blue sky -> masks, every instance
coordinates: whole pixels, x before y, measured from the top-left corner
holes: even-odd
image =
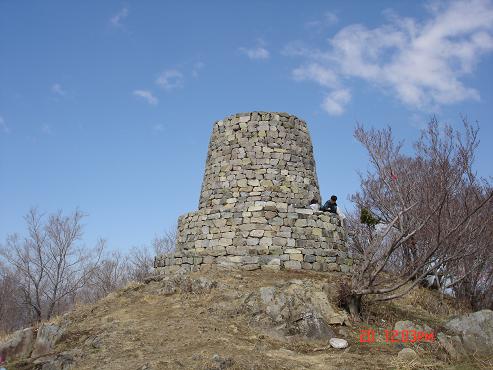
[[[324,200],[334,192],[343,207],[352,207],[347,197],[358,189],[358,171],[366,170],[366,155],[351,135],[357,122],[376,127],[392,126],[397,137],[412,142],[433,113],[442,121],[460,128],[462,115],[481,124],[481,141],[475,170],[485,177],[492,176],[493,103],[493,1],[424,2],[366,1],[177,1],[0,1],[0,241],[11,232],[24,232],[23,216],[32,205],[45,212],[83,210],[86,214],[85,241],[92,245],[98,237],[107,238],[110,248],[121,249],[146,244],[156,235],[174,226],[178,215],[197,209],[209,138],[213,122],[233,113],[258,110],[290,112],[307,121],[312,136],[319,181]]]

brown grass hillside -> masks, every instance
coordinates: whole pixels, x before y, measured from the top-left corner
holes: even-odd
[[[488,368],[488,363],[450,364],[436,342],[410,345],[418,352],[419,358],[411,363],[404,363],[397,358],[397,354],[404,345],[400,343],[387,343],[381,338],[372,344],[360,343],[360,329],[391,330],[396,320],[411,320],[438,330],[445,321],[461,311],[452,300],[441,301],[434,292],[419,288],[403,300],[378,304],[366,302],[365,307],[367,314],[362,323],[352,323],[348,326],[331,325],[335,336],[347,339],[350,345],[344,351],[328,347],[328,339],[309,340],[298,335],[280,335],[277,329],[258,320],[254,309],[245,307],[245,302],[262,287],[295,284],[325,284],[324,291],[332,302],[336,301],[338,274],[306,272],[264,272],[213,271],[206,273],[193,273],[191,279],[204,278],[215,283],[211,290],[198,291],[184,286],[180,292],[171,293],[163,288],[163,281],[152,281],[146,284],[134,284],[112,294],[95,304],[81,306],[56,320],[67,328],[55,352],[71,351],[75,358],[75,369],[313,369],[453,369]],[[35,369],[31,361],[9,364],[8,369]]]

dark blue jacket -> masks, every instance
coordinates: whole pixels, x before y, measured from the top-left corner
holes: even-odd
[[[327,211],[331,213],[337,213],[337,203],[331,203],[331,201],[329,200],[319,209],[322,211]]]

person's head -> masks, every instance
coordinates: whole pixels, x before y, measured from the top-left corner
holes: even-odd
[[[311,204],[318,204],[318,200],[316,199],[312,199],[310,203]]]
[[[337,200],[337,196],[333,195],[332,195],[330,199],[331,201],[331,203],[336,203]]]

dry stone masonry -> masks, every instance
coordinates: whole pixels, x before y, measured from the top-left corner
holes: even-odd
[[[294,116],[284,113],[252,112],[233,115],[215,123],[209,146],[198,211],[179,216],[176,252],[156,257],[154,266],[166,274],[180,271],[195,271],[214,267],[239,268],[247,270],[263,269],[276,270],[284,269],[349,272],[353,262],[347,253],[345,232],[340,219],[335,215],[311,210],[308,206],[312,199],[320,200],[320,196],[311,141],[306,123]]]

